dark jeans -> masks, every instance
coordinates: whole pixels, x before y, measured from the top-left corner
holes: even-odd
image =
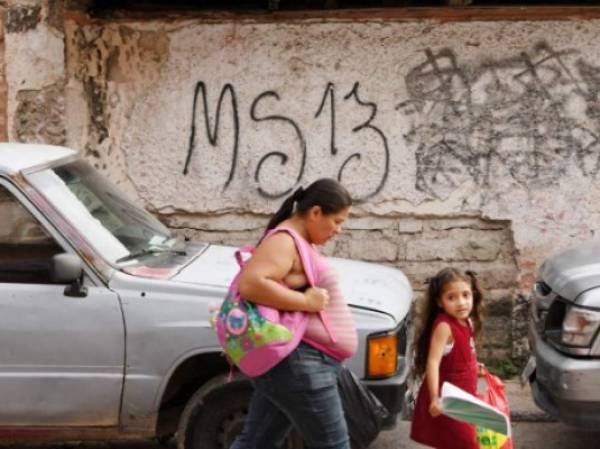
[[[252,380],[255,390],[251,401],[248,415],[242,432],[230,449],[280,449],[286,435],[293,425],[301,434],[308,449],[350,449],[350,445],[347,427],[337,387],[337,378],[340,367],[339,362],[320,351],[302,342],[289,356],[267,373]]]

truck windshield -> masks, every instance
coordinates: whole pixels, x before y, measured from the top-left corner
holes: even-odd
[[[135,260],[161,251],[168,252],[173,251],[176,241],[169,230],[150,214],[129,200],[92,167],[84,161],[79,160],[71,163],[27,175],[27,179],[54,207],[78,229],[92,246],[108,261],[114,263],[130,263]]]

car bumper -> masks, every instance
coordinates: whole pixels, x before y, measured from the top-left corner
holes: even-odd
[[[536,368],[530,379],[534,400],[539,407],[551,415],[568,424],[583,428],[596,429],[600,428],[600,359],[580,359],[565,355],[559,352],[553,347],[538,337],[537,333],[530,331],[530,340],[534,349]]]
[[[407,376],[406,373],[402,373],[386,379],[368,380],[364,380],[363,382],[388,410],[391,415],[384,424],[384,428],[392,428],[396,423],[398,414],[402,411],[405,397]]]

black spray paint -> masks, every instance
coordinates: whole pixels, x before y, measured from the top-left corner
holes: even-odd
[[[582,175],[595,178],[600,170],[600,142],[598,133],[600,69],[579,60],[571,70],[565,60],[573,51],[557,52],[544,42],[536,45],[531,53],[522,53],[512,58],[495,61],[486,61],[476,67],[460,66],[452,49],[444,49],[437,51],[425,50],[425,62],[410,70],[405,79],[409,99],[396,107],[414,120],[412,128],[406,137],[408,143],[416,146],[416,188],[437,198],[446,198],[461,182],[470,181],[485,189],[490,188],[498,177],[508,175],[512,181],[526,188],[545,187],[556,184],[567,171],[567,167],[573,163],[578,167]],[[573,117],[568,107],[574,96],[581,97],[587,105],[585,113],[594,121],[593,126]]]
[[[486,60],[474,65],[460,64],[458,56],[451,49],[425,50],[423,62],[409,70],[404,78],[408,99],[399,104],[392,113],[400,116],[383,118],[383,122],[397,120],[412,123],[402,142],[415,152],[416,166],[415,188],[433,198],[445,199],[463,182],[472,182],[485,192],[492,187],[503,189],[496,181],[501,178],[528,188],[543,188],[556,184],[571,165],[575,165],[583,176],[595,179],[600,171],[600,69],[578,58],[573,65],[567,62],[577,57],[576,51],[556,51],[542,41],[531,50],[506,59]],[[337,169],[330,175],[344,183],[344,173],[352,166],[355,174],[368,151],[380,163],[374,188],[360,196],[357,200],[370,200],[384,189],[389,179],[391,151],[387,135],[375,123],[379,109],[375,102],[367,101],[358,81],[344,96],[338,96],[335,82],[327,82],[313,117],[314,121],[328,120],[329,144],[328,154]],[[254,167],[254,178],[258,195],[268,198],[279,198],[288,194],[305,178],[307,161],[315,151],[305,137],[305,131],[317,123],[301,123],[292,117],[268,111],[294,101],[273,90],[265,90],[253,99],[249,112],[250,119],[266,132],[273,126],[288,127],[294,142],[288,151],[270,151],[259,158]],[[189,143],[183,174],[188,175],[192,156],[196,150],[203,152],[210,150],[200,142],[197,132],[198,97],[201,93],[207,147],[218,147],[221,110],[227,93],[233,122],[233,146],[229,174],[223,185],[225,190],[235,177],[240,143],[239,113],[235,87],[225,83],[220,94],[212,127],[205,82],[197,83],[194,93]],[[356,107],[349,120],[367,111],[370,117],[350,128],[353,135],[373,133],[380,145],[362,149],[339,148],[338,108],[341,103]],[[261,184],[267,177],[265,164],[273,160],[283,166],[290,163],[290,152],[299,152],[298,165],[286,188],[273,192]],[[568,108],[578,99],[586,107],[575,114]]]

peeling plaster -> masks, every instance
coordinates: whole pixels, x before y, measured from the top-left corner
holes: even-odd
[[[138,30],[128,26],[94,26],[82,28],[69,22],[66,27],[69,83],[71,87],[70,95],[75,95],[77,104],[86,108],[82,111],[84,122],[79,118],[80,125],[78,133],[70,135],[70,139],[83,143],[84,154],[94,166],[103,171],[111,172],[113,179],[132,196],[138,197],[143,190],[134,186],[130,178],[125,157],[121,150],[121,136],[128,131],[127,123],[138,95],[145,95],[160,78],[161,68],[168,58],[168,35],[160,30]]]
[[[17,93],[17,105],[14,122],[15,128],[13,133],[17,141],[29,143],[42,143],[58,145],[64,145],[66,141],[65,104],[63,93],[63,85],[59,84],[47,87],[39,91],[22,90]]]
[[[19,7],[9,8],[6,13],[5,29],[7,33],[21,33],[35,29],[41,20],[41,6],[21,6]]]

